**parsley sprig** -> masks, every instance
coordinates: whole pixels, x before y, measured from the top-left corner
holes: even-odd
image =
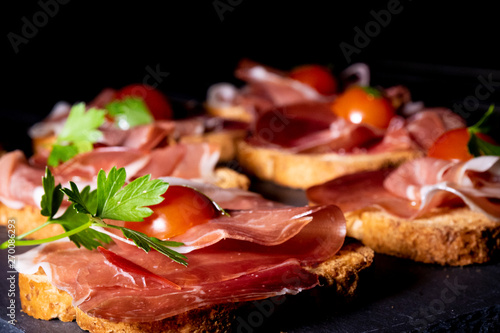
[[[162,240],[131,229],[107,223],[105,220],[117,220],[135,222],[140,222],[154,212],[148,207],[159,203],[163,200],[162,194],[166,192],[169,185],[163,181],[158,179],[151,180],[151,175],[146,175],[138,178],[125,186],[126,174],[124,167],[117,170],[115,166],[107,175],[103,169],[98,173],[97,190],[91,191],[89,185],[80,191],[74,182],[70,182],[70,188],[62,188],[61,184],[55,185],[55,179],[47,167],[43,181],[44,194],[41,200],[41,214],[48,217],[47,222],[36,228],[14,239],[17,246],[42,244],[67,237],[79,247],[84,247],[91,250],[112,241],[109,235],[100,231],[100,228],[120,230],[125,237],[131,240],[140,248],[147,252],[153,249],[167,256],[176,262],[186,266],[187,264],[185,256],[170,248],[184,245],[182,243]],[[53,237],[37,240],[23,240],[24,238],[50,224],[60,224],[66,232]],[[71,204],[60,217],[54,218],[61,205],[65,193]],[[0,246],[3,250],[8,246],[9,242],[5,242]]]
[[[489,155],[500,156],[500,146],[495,145],[488,142],[482,139],[478,135],[478,133],[488,134],[494,132],[493,121],[492,121],[494,114],[494,105],[492,104],[487,111],[477,123],[467,128],[470,135],[470,138],[468,142],[468,148],[470,153],[474,156]]]
[[[105,110],[93,108],[86,110],[85,102],[79,103],[72,106],[71,110],[62,130],[59,134],[48,158],[47,164],[53,167],[69,160],[78,154],[87,152],[92,150],[94,145],[104,134],[98,129],[104,122],[107,114],[113,117],[115,125],[120,129],[125,130],[137,126],[152,123],[154,119],[143,99],[136,97],[128,97],[122,100],[115,100],[107,105]]]
[[[155,120],[143,99],[136,97],[127,97],[122,100],[115,100],[105,106],[109,114],[114,117],[115,125],[121,129],[126,130],[132,127],[151,123]]]
[[[98,128],[104,123],[106,111],[100,109],[92,108],[86,111],[85,103],[81,102],[72,106],[68,117],[53,146],[47,162],[48,166],[57,166],[59,163],[67,161],[78,154],[93,150],[93,144],[99,140],[103,134]]]

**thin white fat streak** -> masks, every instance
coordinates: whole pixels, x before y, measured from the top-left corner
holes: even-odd
[[[214,170],[220,156],[220,152],[221,151],[217,150],[212,153],[210,151],[210,146],[207,144],[203,144],[203,152],[200,163],[199,168],[199,172],[203,180],[214,181]]]
[[[45,122],[43,121],[35,124],[28,129],[28,134],[32,139],[46,136],[52,134],[58,135],[62,130],[66,122],[67,118],[62,118],[63,115],[68,114],[71,107],[71,105],[65,101],[61,101],[56,103],[46,119],[49,121]],[[61,116],[61,119],[57,121],[50,120],[52,119],[56,119]]]
[[[33,248],[26,252],[16,256],[15,264],[15,268],[19,273],[24,274],[34,274],[38,271],[39,267],[42,267],[50,281],[52,281],[52,273],[50,268],[50,264],[45,262],[35,263],[34,261],[40,253],[49,243],[45,243],[37,246]],[[68,237],[52,242],[50,243],[59,242],[70,242]]]
[[[24,208],[25,204],[24,202],[10,199],[8,199],[2,196],[0,196],[0,202],[1,202],[6,206],[12,209],[16,209],[18,210]]]
[[[408,185],[406,189],[406,197],[411,200],[413,201],[417,200],[415,193],[415,186],[413,185]]]
[[[234,85],[224,82],[220,82],[222,83],[217,83],[212,85],[208,88],[207,95],[207,104],[212,107],[217,108],[221,108],[233,106],[233,102],[238,93],[237,89]]]
[[[286,80],[289,85],[296,90],[301,92],[304,96],[310,99],[319,100],[325,99],[318,92],[311,87],[299,81],[291,79],[284,78],[274,73],[268,71],[262,66],[255,66],[248,71],[251,78],[261,81],[266,80],[272,82],[279,83]]]
[[[308,210],[300,214],[294,216],[290,219],[298,219],[308,215],[312,213],[313,213],[313,209],[309,209],[311,210]]]
[[[140,158],[136,160],[135,160],[124,167],[125,171],[126,171],[127,179],[128,180],[133,176],[146,165],[150,161],[150,157],[148,156],[144,156]]]
[[[460,185],[465,186],[473,186],[472,182],[470,178],[465,176],[466,171],[484,172],[488,172],[492,173],[495,177],[500,177],[500,156],[481,156],[472,159],[466,162],[462,167],[459,172],[457,181]]]
[[[343,70],[340,74],[340,78],[345,81],[346,80],[350,77],[355,76],[359,79],[354,83],[352,84],[356,84],[362,86],[369,86],[370,84],[370,70],[367,64],[363,63],[355,63]]]
[[[34,189],[33,194],[33,200],[37,205],[37,207],[41,209],[40,203],[41,203],[42,196],[45,194],[44,190],[42,186],[38,186]]]
[[[490,219],[494,221],[500,221],[500,216],[495,216],[489,213],[480,206],[475,203],[466,195],[460,191],[454,188],[447,182],[442,182],[437,184],[423,186],[420,191],[422,200],[420,206],[419,211],[422,211],[430,202],[433,196],[433,192],[442,191],[446,191],[456,195],[461,198],[470,209],[474,211],[482,213]]]

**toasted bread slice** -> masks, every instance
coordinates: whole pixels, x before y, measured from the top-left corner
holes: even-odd
[[[205,104],[205,108],[208,114],[212,116],[228,119],[252,123],[253,119],[253,115],[249,112],[242,106],[238,105],[229,106],[225,107],[215,107]]]
[[[45,223],[47,221],[47,217],[40,214],[40,208],[35,206],[27,205],[21,209],[10,208],[2,203],[0,203],[0,225],[7,225],[9,220],[15,220],[15,225],[16,235],[21,235],[38,227]],[[29,235],[29,239],[41,239],[51,237],[63,233],[64,231],[61,225],[57,224],[51,224]]]
[[[90,316],[71,305],[72,299],[65,291],[59,290],[52,285],[43,271],[40,268],[37,274],[19,274],[19,293],[23,311],[34,318],[46,320],[57,318],[63,321],[71,321],[76,319],[77,324],[83,329],[94,333],[103,332],[201,332],[230,332],[238,311],[244,311],[248,303],[230,303],[190,311],[184,314],[158,321],[152,322],[128,323],[114,322]],[[315,267],[307,268],[312,272],[318,274],[323,283],[335,288],[338,294],[347,297],[354,295],[357,285],[360,272],[371,265],[374,255],[373,250],[351,239],[347,239],[342,249],[329,260]]]
[[[386,212],[376,209],[365,209],[346,213],[347,227],[348,236],[355,238],[371,248],[376,252],[410,259],[419,262],[458,266],[487,262],[496,258],[500,253],[500,223],[488,219],[484,214],[472,211],[466,207],[458,208],[440,208],[422,217],[411,220],[396,217]]]
[[[311,154],[303,153],[292,153],[276,149],[257,147],[241,141],[238,148],[238,155],[237,160],[245,171],[261,179],[270,181],[288,187],[305,189],[312,186],[320,184],[340,176],[361,171],[368,171],[397,166],[407,160],[420,156],[421,152],[410,150],[372,154],[362,154],[342,155],[334,153]]]

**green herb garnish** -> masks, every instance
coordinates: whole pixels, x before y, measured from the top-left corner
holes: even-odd
[[[111,116],[113,116],[115,120],[115,124],[121,129],[126,130],[132,127],[140,125],[148,124],[152,123],[154,119],[143,99],[135,97],[127,97],[122,100],[116,100],[108,104],[106,108]]]
[[[152,248],[167,256],[176,262],[186,266],[186,257],[170,248],[181,246],[183,243],[161,240],[131,229],[107,223],[103,219],[138,222],[154,213],[148,206],[155,205],[163,201],[162,194],[166,192],[169,185],[160,179],[151,180],[150,174],[140,177],[125,186],[126,173],[124,168],[117,169],[113,167],[107,176],[104,170],[99,171],[97,189],[92,191],[88,185],[81,192],[75,183],[70,182],[70,188],[62,188],[59,183],[56,187],[54,177],[47,167],[43,181],[44,194],[41,201],[42,215],[47,216],[48,220],[42,225],[24,234],[14,238],[16,246],[38,245],[67,237],[79,247],[83,246],[90,250],[95,249],[105,243],[110,243],[112,238],[95,227],[110,228],[120,230],[126,238],[130,239],[140,248],[148,253]],[[38,240],[22,240],[28,235],[50,224],[60,224],[66,232],[56,236]],[[54,218],[62,202],[64,194],[68,195],[68,200],[72,203],[60,217]],[[8,241],[0,245],[1,250],[8,247]]]
[[[368,95],[370,95],[374,97],[375,98],[379,98],[383,97],[383,95],[381,91],[378,88],[370,86],[360,86],[361,89]]]
[[[492,133],[494,129],[493,125],[494,123],[491,119],[493,118],[494,112],[494,105],[492,104],[487,111],[477,123],[467,128],[470,135],[470,138],[467,145],[470,153],[475,157],[479,156],[486,155],[500,156],[500,146],[495,145],[484,140],[480,138],[477,134],[479,133],[488,134]]]
[[[103,124],[105,117],[105,111],[93,108],[85,111],[85,103],[78,103],[73,106],[61,132],[59,134],[50,154],[47,162],[49,166],[57,166],[59,163],[67,161],[79,153],[87,152],[93,150],[93,144],[99,140],[103,134],[97,129]]]

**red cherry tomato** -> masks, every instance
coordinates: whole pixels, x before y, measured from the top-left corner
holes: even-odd
[[[339,95],[332,104],[331,108],[334,113],[354,123],[361,123],[368,124],[381,129],[386,129],[395,114],[395,110],[390,100],[386,98],[377,90],[375,88],[355,86],[349,88]]]
[[[171,106],[166,96],[158,90],[150,86],[142,84],[131,84],[117,91],[116,95],[116,99],[122,100],[126,97],[130,97],[130,96],[143,98],[145,102],[153,116],[155,120],[167,119],[171,119],[173,114]]]
[[[467,144],[470,139],[470,134],[467,128],[458,128],[446,132],[441,135],[428,150],[427,156],[442,159],[456,159],[462,161],[466,161],[475,157],[469,152]],[[482,133],[475,134],[481,139],[490,143],[495,144],[495,141],[487,135]]]
[[[164,240],[182,234],[193,226],[208,222],[210,219],[220,215],[220,212],[211,200],[201,193],[189,187],[181,186],[171,185],[163,195],[164,199],[161,203],[150,207],[155,212],[142,222],[126,222],[125,227],[144,233],[149,236]]]
[[[296,80],[301,82],[310,86],[323,95],[330,95],[334,94],[337,90],[338,84],[336,79],[326,67],[318,65],[313,64],[309,65],[305,65],[299,66],[291,70],[289,77]]]

